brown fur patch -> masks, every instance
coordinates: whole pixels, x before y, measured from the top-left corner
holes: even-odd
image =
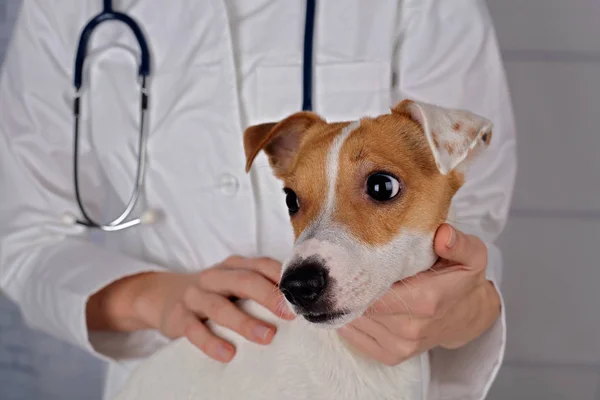
[[[461,122],[458,121],[454,123],[452,127],[454,131],[460,131],[462,125]]]
[[[478,129],[474,127],[469,130],[467,134],[467,138],[469,139],[469,142],[472,142],[477,136],[479,132],[479,130]]]
[[[395,238],[402,229],[431,233],[444,221],[452,197],[461,184],[461,177],[453,173],[447,176],[440,174],[425,136],[420,126],[406,115],[391,114],[372,119],[363,119],[359,128],[352,132],[343,145],[339,157],[339,171],[336,184],[334,220],[347,227],[349,231],[361,241],[374,245],[385,244]],[[328,190],[326,165],[327,155],[335,138],[348,123],[318,124],[304,134],[301,146],[291,166],[285,174],[280,174],[285,186],[295,191],[299,199],[300,211],[291,218],[296,238],[322,213]],[[374,202],[366,193],[366,183],[368,176],[375,172],[389,172],[401,181],[401,193],[393,201],[382,203]]]
[[[287,172],[279,175],[285,186],[295,192],[299,199],[300,209],[291,219],[296,238],[318,217],[324,206],[328,189],[326,165],[327,155],[334,139],[348,123],[337,123],[333,124],[321,124],[310,129],[304,134],[301,147],[298,151],[294,160]]]
[[[358,239],[372,245],[383,245],[394,239],[403,228],[432,234],[445,219],[450,201],[462,184],[463,175],[453,172],[446,176],[440,174],[428,143],[420,125],[405,114],[393,113],[373,118],[362,119],[360,126],[350,134],[340,150],[338,175],[336,181],[334,220],[343,225]],[[328,190],[327,157],[334,139],[348,123],[318,123],[303,132],[299,148],[285,170],[279,169],[276,174],[284,182],[284,186],[294,191],[298,197],[301,208],[291,219],[296,238],[323,213]],[[377,203],[368,196],[366,190],[367,179],[373,172],[387,172],[398,178],[401,184],[401,193],[390,202]]]
[[[432,140],[435,147],[438,148],[440,147],[438,139],[437,133],[432,131],[431,136],[432,136]]]
[[[276,175],[280,175],[286,171],[295,158],[297,152],[301,146],[303,136],[315,125],[324,125],[325,121],[316,114],[311,112],[298,112],[277,123],[265,123],[251,126],[246,129],[244,133],[244,148],[246,156],[246,172],[248,172],[255,158],[260,151],[264,150]]]
[[[334,220],[345,226],[360,240],[371,245],[382,245],[388,243],[397,236],[401,229],[433,233],[446,217],[452,196],[460,186],[457,175],[444,176],[439,173],[429,146],[420,126],[410,119],[393,115],[386,115],[373,119],[365,119],[345,142],[340,153],[339,173],[336,186],[336,198]],[[401,193],[390,202],[378,203],[372,200],[366,193],[366,181],[373,172],[386,172],[398,178],[401,185]],[[359,148],[363,149],[364,158],[359,162],[355,162],[352,156]]]
[[[448,142],[446,142],[445,145],[444,145],[449,155],[453,155],[455,153],[456,149],[456,148],[455,144]]]

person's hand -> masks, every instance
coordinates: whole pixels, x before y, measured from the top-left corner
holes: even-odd
[[[112,316],[113,325],[108,328],[112,330],[128,331],[144,329],[157,329],[169,338],[187,337],[190,341],[210,357],[218,361],[227,362],[233,358],[235,349],[233,345],[213,334],[202,322],[207,319],[232,330],[252,341],[261,344],[269,344],[276,332],[276,327],[263,321],[258,320],[245,313],[232,302],[230,298],[251,299],[264,306],[276,315],[285,319],[293,319],[294,315],[286,308],[283,297],[277,287],[281,269],[281,263],[267,258],[247,258],[232,256],[215,266],[196,273],[149,272],[118,281],[107,290],[99,293],[104,299],[96,300],[89,303],[104,308],[103,312]],[[115,315],[120,312],[121,318]],[[110,309],[116,310],[113,314]]]
[[[493,284],[486,280],[487,248],[479,238],[463,233],[444,223],[438,230],[434,240],[434,249],[440,259],[431,269],[397,283],[361,317],[338,330],[341,337],[357,350],[367,356],[388,365],[396,365],[405,360],[435,347],[454,349],[461,347],[473,340],[486,331],[497,319],[501,311],[499,294]]]

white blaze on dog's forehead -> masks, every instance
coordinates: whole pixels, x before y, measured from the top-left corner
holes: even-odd
[[[335,203],[335,191],[337,179],[339,171],[339,162],[341,149],[344,143],[353,131],[357,129],[360,125],[360,121],[354,121],[342,129],[340,134],[334,138],[327,155],[326,164],[328,189],[325,207],[323,211],[327,216],[330,215],[333,210]]]
[[[337,178],[339,171],[339,162],[341,150],[345,142],[352,132],[356,130],[360,125],[360,121],[352,121],[349,125],[345,126],[335,138],[329,148],[326,158],[326,170],[327,192],[323,208],[316,218],[300,235],[296,243],[301,243],[314,234],[317,229],[325,228],[325,226],[319,227],[319,225],[323,224],[327,225],[333,212],[335,205],[335,193]]]

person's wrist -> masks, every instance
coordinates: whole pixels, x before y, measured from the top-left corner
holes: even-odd
[[[150,292],[154,285],[153,283],[156,272],[146,272],[122,278],[108,285],[90,297],[86,307],[86,312],[88,329],[93,330],[99,330],[127,332],[151,328],[151,327],[139,314],[136,309],[136,304],[140,298],[150,298]]]
[[[178,294],[187,283],[189,274],[172,272],[154,272],[143,276],[141,279],[136,280],[134,285],[131,289],[133,298],[131,302],[131,307],[130,314],[138,326],[142,326],[142,329],[160,329],[161,321],[161,317],[169,303],[172,299],[174,294]]]

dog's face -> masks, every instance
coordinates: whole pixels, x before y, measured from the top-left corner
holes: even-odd
[[[463,183],[466,168],[475,155],[489,144],[491,137],[491,124],[485,119],[466,111],[452,110],[406,100],[394,107],[391,113],[354,122],[328,123],[314,113],[298,112],[280,122],[252,126],[245,131],[244,140],[248,170],[259,151],[265,151],[275,175],[283,182],[285,197],[296,239],[293,255],[283,267],[280,288],[295,311],[310,322],[330,327],[338,327],[362,315],[369,305],[387,291],[393,283],[431,267],[436,259],[433,249],[433,237],[440,224],[446,219],[452,198]]]

